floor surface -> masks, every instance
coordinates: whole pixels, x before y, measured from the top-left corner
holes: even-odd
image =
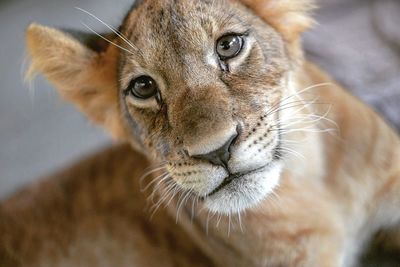
[[[0,1],[0,127],[0,198],[14,192],[17,188],[74,160],[78,157],[110,142],[109,138],[101,129],[94,127],[70,105],[62,101],[45,80],[39,77],[34,83],[34,89],[30,90],[28,86],[23,83],[24,61],[24,29],[32,22],[59,27],[83,28],[81,21],[89,23],[97,30],[105,29],[99,23],[88,20],[88,16],[74,8],[81,7],[97,15],[109,23],[117,25],[123,17],[125,11],[131,5],[132,0],[109,1],[105,0],[76,0],[72,1],[60,0],[14,0],[12,1]]]

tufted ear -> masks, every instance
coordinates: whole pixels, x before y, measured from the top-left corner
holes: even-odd
[[[296,40],[300,34],[311,27],[314,22],[309,13],[315,8],[314,0],[240,0],[243,3],[251,9],[258,15],[279,31],[287,41],[291,42]]]
[[[278,31],[289,45],[293,57],[301,56],[299,41],[300,39],[300,34],[313,26],[314,21],[310,15],[310,12],[316,7],[314,0],[239,0],[244,4],[255,12],[260,17],[268,23]]]
[[[75,31],[65,32],[36,24],[31,24],[27,30],[26,36],[28,53],[31,60],[31,64],[27,74],[27,78],[32,78],[33,75],[38,72],[42,74],[57,88],[59,92],[66,100],[70,101],[79,109],[88,116],[90,120],[105,127],[112,135],[115,139],[123,139],[125,132],[118,107],[117,66],[118,51],[114,46],[110,46],[104,41],[100,41],[92,36]]]

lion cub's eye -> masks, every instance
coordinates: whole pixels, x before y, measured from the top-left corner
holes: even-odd
[[[224,60],[232,58],[238,55],[241,51],[243,46],[243,42],[244,42],[242,37],[237,35],[231,34],[232,35],[227,35],[220,38],[217,42],[217,47],[216,49],[219,56],[222,60]]]
[[[126,93],[140,99],[147,99],[157,95],[158,91],[158,88],[156,83],[151,77],[147,76],[141,76],[131,81],[126,91]]]

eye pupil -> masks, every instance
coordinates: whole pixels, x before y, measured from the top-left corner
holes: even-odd
[[[231,48],[232,42],[227,41],[223,41],[225,42],[221,43],[221,48],[225,50],[229,50]]]
[[[132,80],[128,88],[128,93],[132,95],[137,98],[143,99],[147,99],[156,95],[158,91],[158,88],[155,81],[150,77],[148,76],[141,76],[137,78],[133,80]]]
[[[228,35],[220,38],[217,43],[217,52],[220,58],[223,59],[227,59],[232,58],[238,55],[242,49],[243,44],[243,40],[242,37],[235,35]]]

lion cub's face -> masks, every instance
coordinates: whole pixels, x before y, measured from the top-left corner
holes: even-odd
[[[213,211],[225,213],[236,212],[253,205],[265,197],[277,185],[279,174],[279,147],[280,141],[277,108],[286,85],[288,66],[282,39],[274,30],[241,5],[227,1],[176,1],[154,0],[141,3],[126,19],[122,32],[133,45],[121,55],[119,67],[120,99],[124,117],[135,141],[139,142],[158,159],[167,162],[167,170],[174,181],[183,189],[203,197],[207,207]]]
[[[294,1],[270,0],[144,0],[137,3],[124,20],[119,32],[104,36],[114,45],[104,46],[87,46],[61,31],[34,24],[29,27],[27,33],[27,43],[32,62],[31,70],[40,71],[56,86],[64,97],[73,102],[94,121],[101,124],[116,136],[128,139],[135,145],[158,160],[166,163],[168,174],[164,178],[181,189],[201,197],[208,208],[213,211],[227,214],[237,212],[256,204],[266,197],[278,183],[280,170],[280,104],[288,88],[289,69],[300,59],[299,34],[311,25],[311,21],[306,12],[312,5],[310,0]]]

